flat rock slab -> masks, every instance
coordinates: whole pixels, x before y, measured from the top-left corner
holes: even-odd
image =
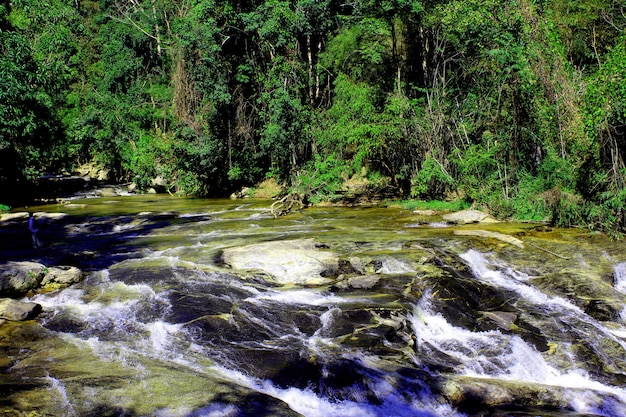
[[[469,236],[473,236],[486,238],[490,238],[502,241],[516,246],[523,249],[524,245],[521,240],[512,236],[497,232],[488,231],[484,230],[454,230],[454,235]]]
[[[304,239],[300,240],[276,241],[225,249],[223,253],[223,261],[233,269],[244,270],[258,270],[269,274],[282,284],[317,285],[325,284],[332,281],[322,275],[328,275],[338,269],[338,255],[330,251],[317,249],[314,239]]]
[[[463,210],[458,212],[450,213],[446,214],[442,216],[442,219],[450,223],[461,224],[479,223],[486,222],[497,222],[497,220],[488,214],[477,210]]]
[[[0,322],[2,319],[12,321],[23,321],[34,317],[42,311],[41,305],[36,303],[16,300],[8,298],[0,299]]]
[[[58,212],[37,212],[32,215],[38,220],[59,220],[64,218],[68,216],[68,213]],[[28,212],[16,212],[12,213],[5,213],[0,215],[0,221],[17,221],[28,220],[29,214]]]
[[[18,212],[14,213],[8,213],[0,214],[0,221],[6,221],[23,220],[27,220],[28,218],[28,213],[26,212]]]

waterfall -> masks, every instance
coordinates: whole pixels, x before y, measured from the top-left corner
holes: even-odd
[[[469,264],[477,279],[502,288],[513,291],[531,303],[565,308],[581,311],[577,307],[560,297],[547,295],[526,282],[529,276],[509,269],[503,270],[489,261],[485,255],[476,250],[471,249],[460,256]]]
[[[618,264],[614,267],[614,281],[615,289],[620,292],[626,294],[626,262]]]
[[[577,390],[565,396],[571,408],[581,413],[597,413],[602,416],[613,417],[626,414],[626,390],[606,385],[594,380],[589,374],[579,369],[560,369],[547,361],[545,356],[518,336],[505,334],[499,331],[476,332],[453,326],[440,314],[432,310],[431,301],[432,293],[427,292],[414,308],[410,321],[416,335],[417,352],[416,365],[422,365],[423,358],[443,357],[455,364],[455,372],[464,376],[516,382],[533,383]]]

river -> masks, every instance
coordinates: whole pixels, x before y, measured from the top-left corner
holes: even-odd
[[[536,224],[493,223],[451,226],[440,219],[393,208],[310,208],[275,219],[268,210],[271,202],[256,200],[207,200],[150,195],[77,200],[36,209],[68,214],[41,234],[46,246],[35,258],[46,264],[75,264],[87,272],[84,281],[68,288],[27,297],[43,306],[43,313],[32,322],[0,324],[0,411],[12,416],[157,416],[164,417],[271,416],[342,417],[615,416],[626,416],[626,245],[595,232],[551,228]],[[24,254],[13,248],[5,258]]]

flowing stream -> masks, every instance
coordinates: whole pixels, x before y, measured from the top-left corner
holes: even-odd
[[[626,416],[626,250],[625,243],[584,231],[555,229],[533,224],[485,224],[450,226],[440,219],[391,208],[313,208],[274,219],[269,212],[270,201],[197,200],[159,196],[138,196],[113,199],[90,199],[43,207],[43,211],[68,213],[42,233],[45,247],[38,260],[44,263],[75,264],[87,272],[84,281],[71,287],[28,297],[43,306],[43,313],[32,322],[0,324],[0,410],[11,416],[299,416],[419,417],[486,416]],[[523,244],[512,244],[502,235],[518,238]]]

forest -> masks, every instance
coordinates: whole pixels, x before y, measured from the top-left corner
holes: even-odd
[[[216,197],[273,178],[311,204],[357,196],[464,202],[489,211],[499,218],[548,221],[557,226],[582,226],[618,235],[626,230],[626,5],[620,0],[167,0],[0,0],[0,203],[7,205],[45,173],[71,172],[89,162],[107,170],[110,182],[134,182],[141,190],[149,187],[153,179],[160,178],[171,194]]]

